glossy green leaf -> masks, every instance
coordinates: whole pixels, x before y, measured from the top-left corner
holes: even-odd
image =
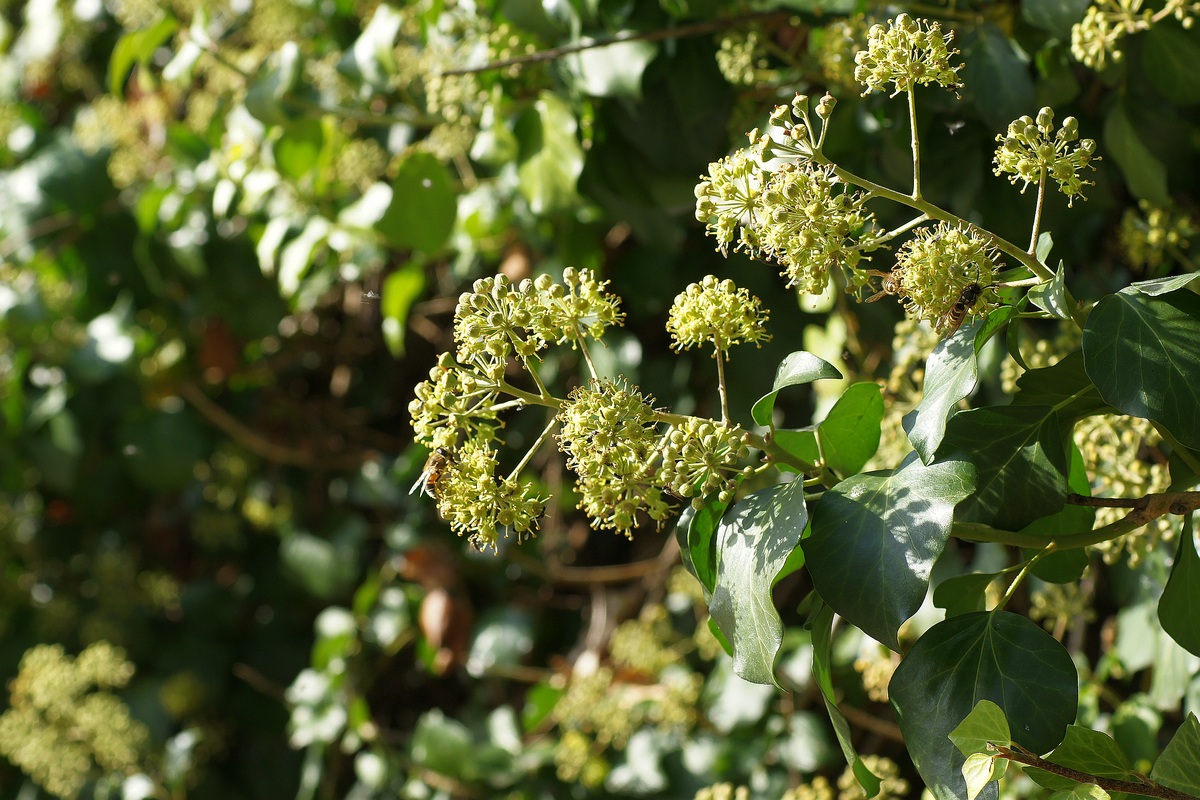
[[[1170,576],[1159,601],[1158,616],[1164,631],[1176,642],[1194,655],[1200,655],[1200,557],[1197,553],[1194,536],[1193,515],[1189,513],[1184,517],[1182,528],[1178,535],[1178,548]]]
[[[1164,206],[1170,203],[1167,181],[1166,166],[1152,154],[1140,138],[1138,129],[1123,106],[1118,104],[1112,107],[1105,121],[1103,140],[1099,147],[1106,154],[1110,153],[1120,169],[1130,190],[1135,197],[1149,201],[1157,205]]]
[[[302,178],[316,167],[324,142],[324,131],[320,119],[300,119],[284,125],[280,138],[275,142],[273,150],[277,167],[282,175],[294,180]]]
[[[993,23],[986,23],[972,29],[964,38],[962,79],[979,115],[994,129],[1002,130],[1014,119],[1029,112],[1035,105],[1034,85],[1030,77],[1026,59],[1011,40]]]
[[[985,699],[979,701],[971,711],[955,729],[947,736],[964,756],[987,752],[989,744],[1011,745],[1012,741],[1009,724],[1002,709],[992,701]]]
[[[816,428],[826,465],[841,475],[850,475],[858,473],[879,447],[880,425],[885,410],[880,388],[875,382],[859,382],[850,386],[837,401],[826,417]]]
[[[1066,649],[1035,623],[1014,613],[999,611],[962,615],[939,623],[925,633],[903,659],[892,679],[888,689],[912,758],[927,786],[939,800],[956,800],[967,791],[960,771],[965,759],[947,737],[982,699],[992,700],[1014,724],[1013,740],[1035,752],[1046,752],[1059,743],[1076,714],[1078,679],[1073,661]],[[995,798],[995,787],[988,787],[981,796]]]
[[[1059,320],[1070,321],[1071,315],[1064,280],[1064,268],[1060,265],[1051,281],[1034,287],[1028,292],[1029,301]]]
[[[971,612],[986,610],[986,590],[1001,573],[970,573],[949,578],[938,584],[934,591],[932,598],[934,605],[945,610],[948,618]]]
[[[518,173],[518,188],[528,203],[532,212],[540,215],[568,208],[578,203],[576,184],[583,167],[584,155],[576,136],[577,128],[576,119],[562,99],[550,92],[542,92],[531,110],[519,119],[516,132],[520,145]]]
[[[682,514],[676,528],[676,535],[684,565],[699,581],[703,589],[706,602],[710,601],[716,579],[716,535],[717,527],[728,506],[714,497],[705,500],[699,510],[689,505]]]
[[[973,390],[977,381],[977,365],[974,335],[980,323],[976,322],[962,328],[953,336],[942,339],[930,354],[927,360],[922,398],[916,409],[904,418],[903,425],[913,446],[926,464],[931,463],[945,433],[947,421],[959,402]]]
[[[1063,434],[1054,409],[1044,406],[1010,406],[974,409],[957,414],[950,422],[940,453],[945,457],[965,457],[975,466],[976,490],[956,511],[958,521],[983,523],[1007,530],[1019,530],[1037,519],[1060,511],[1065,503],[1069,465]]]
[[[404,158],[391,185],[392,197],[387,210],[375,226],[387,242],[397,248],[419,250],[429,254],[438,251],[445,242],[453,227],[457,211],[457,197],[447,169],[430,153],[414,152]]]
[[[1056,764],[1099,777],[1120,780],[1132,780],[1133,776],[1128,757],[1114,739],[1106,734],[1089,728],[1076,725],[1069,725],[1062,743],[1045,758]]]
[[[809,464],[817,465],[820,461],[820,451],[817,438],[817,431],[815,427],[799,429],[775,429],[772,434],[772,439],[774,443],[790,454]],[[780,461],[777,465],[779,469],[797,471],[794,467]]]
[[[657,44],[647,41],[626,41],[599,48],[585,49],[566,58],[564,63],[574,77],[574,86],[583,93],[597,97],[640,97],[642,74],[658,52]]]
[[[976,327],[973,343],[974,349],[977,356],[987,342],[1000,330],[1006,326],[1015,318],[1019,316],[1020,311],[1017,307],[1009,305],[1002,305],[987,315]]]
[[[1173,103],[1183,107],[1200,103],[1200,82],[1195,80],[1195,65],[1200,62],[1200,43],[1194,30],[1185,30],[1172,20],[1150,26],[1144,36],[1141,63],[1142,70],[1156,89]]]
[[[813,653],[813,671],[828,714],[844,757],[867,797],[874,797],[880,789],[880,781],[865,764],[854,747],[852,733],[848,722],[838,707],[836,695],[832,680],[832,629],[834,610],[817,595],[814,600],[814,607],[811,622]]]
[[[1100,299],[1089,316],[1083,332],[1083,350],[1086,370],[1106,402],[1123,413],[1160,423],[1186,447],[1200,449],[1200,325],[1200,297],[1184,290],[1158,297],[1150,297],[1135,291],[1124,290]]]
[[[1196,769],[1200,762],[1200,723],[1194,713],[1189,713],[1187,718],[1164,749],[1161,756],[1156,760],[1150,775],[1151,779],[1167,787],[1196,796],[1200,796],[1200,770]]]
[[[123,95],[126,80],[135,64],[144,67],[148,65],[156,50],[164,44],[179,29],[179,22],[174,17],[164,15],[148,28],[124,33],[113,47],[109,62],[108,79],[110,93],[119,96]]]
[[[966,788],[966,800],[973,800],[981,794],[988,784],[1000,778],[1006,770],[1008,762],[1003,759],[996,759],[986,753],[981,752],[968,755],[961,770]]]
[[[1170,293],[1189,285],[1200,279],[1200,275],[1194,272],[1157,279],[1136,282],[1127,287],[1127,291],[1135,291],[1150,296],[1156,296]]]
[[[775,401],[779,391],[790,386],[807,384],[819,379],[839,379],[843,376],[835,367],[824,360],[806,351],[797,351],[788,355],[778,366],[771,391],[756,402],[752,409],[752,417],[757,424],[764,426],[771,426]]]
[[[709,607],[710,614],[732,645],[735,673],[747,681],[775,684],[774,662],[782,642],[783,626],[772,599],[772,586],[798,546],[808,520],[808,514],[804,501],[802,481],[796,481],[756,492],[739,501],[721,520],[716,531],[716,558],[715,583]]]
[[[911,455],[898,470],[890,473],[870,473],[853,476],[825,492],[813,510],[812,535],[804,541],[803,548],[816,589],[835,611],[877,640],[899,651],[898,628],[921,606],[927,590],[931,568],[948,540],[955,505],[970,494],[974,486],[973,470],[967,462],[947,460],[927,467]]]

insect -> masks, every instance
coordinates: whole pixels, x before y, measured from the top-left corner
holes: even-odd
[[[971,284],[964,288],[955,304],[940,316],[937,323],[937,329],[951,335],[961,327],[968,313],[979,299],[987,287],[982,287],[977,282]]]
[[[882,276],[881,286],[881,290],[865,300],[868,303],[874,302],[886,295],[896,295],[901,293],[900,279],[899,276],[891,272],[884,272],[876,270],[872,270],[868,272],[873,275]]]
[[[410,490],[410,495],[419,490],[423,493],[436,500],[438,487],[446,467],[452,459],[453,453],[444,447],[437,447],[429,456],[419,477]]]

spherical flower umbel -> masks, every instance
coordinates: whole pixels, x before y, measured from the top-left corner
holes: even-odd
[[[460,439],[475,440],[483,442],[494,440],[497,430],[504,425],[494,409],[498,394],[497,386],[494,380],[474,373],[455,363],[448,353],[442,355],[438,365],[430,369],[429,380],[416,384],[414,397],[408,408],[416,441],[431,449],[442,447],[454,449]]]
[[[961,86],[957,73],[958,67],[950,67],[949,59],[959,51],[949,48],[952,33],[943,34],[939,23],[913,19],[906,14],[901,14],[886,24],[875,24],[869,31],[867,49],[856,53],[855,79],[866,87],[864,94],[883,90],[888,83],[893,85],[892,97],[901,92],[910,92],[917,85],[938,84],[954,91]]]
[[[603,292],[609,281],[597,281],[594,272],[588,269],[566,268],[563,274],[563,284],[557,284],[547,275],[540,275],[534,282],[540,309],[534,323],[539,335],[546,340],[561,344],[569,341],[574,347],[584,336],[598,341],[609,327],[622,324],[625,315],[619,311],[619,299],[614,295]]]
[[[1184,213],[1156,206],[1145,200],[1140,200],[1138,212],[1130,208],[1123,214],[1119,230],[1119,241],[1128,261],[1136,269],[1143,272],[1159,267],[1169,253],[1177,254],[1190,245],[1189,239],[1200,232],[1192,218]]]
[[[541,311],[534,282],[528,279],[514,286],[503,274],[476,280],[472,286],[472,291],[461,294],[455,312],[454,333],[459,361],[466,363],[503,365],[511,355],[528,358],[547,345],[536,324]]]
[[[746,342],[761,343],[770,339],[764,328],[769,315],[757,297],[751,296],[746,289],[738,289],[731,280],[718,281],[716,277],[709,275],[700,282],[689,285],[684,292],[676,296],[668,317],[667,329],[673,339],[672,348],[682,350],[710,343],[715,347],[714,356],[726,352],[731,345]]]
[[[496,476],[497,460],[495,451],[486,444],[478,441],[468,441],[448,458],[438,482],[437,497],[439,512],[459,535],[467,534],[475,549],[496,551],[501,534],[514,536],[519,543],[534,536],[538,520],[543,513],[545,500],[537,495],[533,486],[516,479]]]
[[[785,164],[775,173],[763,195],[763,214],[767,221],[761,233],[764,252],[782,265],[787,284],[807,293],[821,293],[829,282],[829,272],[836,268],[848,273],[861,259],[868,240],[856,241],[874,218],[863,206],[867,198],[865,194],[851,190],[837,178],[832,168],[808,165]]]
[[[913,316],[931,322],[941,333],[956,328],[966,316],[982,315],[999,304],[993,285],[997,269],[998,252],[977,233],[942,222],[935,226],[920,229],[898,250],[892,274],[905,303]]]
[[[1094,169],[1096,142],[1091,139],[1082,139],[1073,149],[1070,144],[1078,139],[1078,120],[1070,116],[1064,119],[1061,128],[1054,130],[1054,111],[1048,107],[1042,107],[1035,120],[1026,115],[1010,123],[1006,134],[998,135],[997,140],[1000,144],[995,153],[993,171],[997,176],[1008,174],[1011,183],[1023,182],[1022,192],[1031,184],[1039,184],[1047,177],[1053,178],[1063,194],[1067,195],[1069,205],[1076,196],[1082,196],[1082,187],[1093,183],[1080,179],[1079,174],[1085,166]]]
[[[692,417],[670,428],[663,441],[661,479],[674,494],[697,502],[715,491],[720,491],[719,499],[726,503],[732,501],[737,476],[743,472],[736,465],[749,456],[748,433],[737,425]]]
[[[765,180],[762,168],[747,150],[743,149],[709,165],[709,175],[702,178],[695,188],[697,220],[706,223],[706,233],[717,239],[717,249],[724,254],[741,230],[735,249],[744,251],[753,256],[759,254],[760,246],[757,235],[759,199]]]
[[[594,380],[573,390],[559,412],[560,432],[558,437],[561,450],[567,455],[567,464],[577,475],[577,489],[580,495],[579,507],[591,517],[593,528],[614,530],[630,536],[640,511],[656,522],[664,521],[670,507],[662,497],[662,487],[652,465],[659,441],[655,412],[650,401],[623,381]]]

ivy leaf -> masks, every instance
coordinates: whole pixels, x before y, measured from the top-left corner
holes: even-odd
[[[640,97],[642,75],[646,67],[657,55],[658,49],[654,43],[647,41],[616,42],[605,47],[586,49],[565,59],[564,63],[575,76],[574,85],[580,92],[597,97]]]
[[[793,568],[797,565],[791,554],[797,549],[808,520],[801,480],[753,493],[734,506],[721,520],[716,530],[715,577],[709,613],[733,647],[734,672],[746,681],[775,685],[774,665],[783,637],[783,627],[770,590],[785,567]]]
[[[1106,402],[1124,414],[1145,418],[1163,425],[1184,445],[1193,449],[1200,448],[1200,365],[1200,297],[1183,290],[1159,297],[1150,297],[1136,291],[1123,290],[1099,300],[1088,319],[1082,336],[1085,369]]]
[[[1102,149],[1110,153],[1120,169],[1132,194],[1139,199],[1144,199],[1161,206],[1169,205],[1170,198],[1167,186],[1166,166],[1152,154],[1140,138],[1135,125],[1122,105],[1114,104],[1105,121]]]
[[[757,401],[752,408],[752,416],[757,425],[770,426],[775,401],[779,391],[790,386],[806,384],[822,378],[839,379],[843,376],[835,367],[817,356],[805,351],[797,351],[788,355],[778,366],[772,390]]]
[[[837,705],[832,679],[832,627],[834,611],[818,594],[813,601],[815,605],[811,622],[813,654],[813,671],[842,752],[867,797],[873,797],[879,792],[880,781],[865,764],[855,749],[849,724]]]
[[[126,33],[121,36],[113,47],[109,63],[108,83],[110,93],[118,97],[123,96],[126,79],[135,64],[145,67],[150,63],[155,53],[179,28],[179,21],[170,15],[161,17],[156,23],[147,28]]]
[[[1098,777],[1119,780],[1135,780],[1128,758],[1117,742],[1107,734],[1077,725],[1069,725],[1062,743],[1045,759],[1053,763]],[[1067,790],[1077,785],[1076,781],[1039,769],[1026,767],[1026,773],[1038,784],[1052,790]]]
[[[1087,8],[1090,4],[1090,0],[1027,0],[1021,4],[1021,15],[1033,25],[1058,36],[1063,41],[1069,41],[1072,26],[1081,21]]]
[[[935,606],[945,610],[947,618],[973,612],[986,610],[986,589],[1002,573],[971,573],[952,577],[942,581],[934,590],[932,599]]]
[[[1020,533],[1041,535],[1048,539],[1069,540],[1061,534],[1065,531],[1087,532],[1093,528],[1095,517],[1095,509],[1087,506],[1065,505],[1060,511],[1049,516],[1040,518],[1024,528]],[[1072,583],[1078,580],[1090,562],[1086,548],[1079,547],[1057,550],[1037,561],[1032,567],[1032,573],[1042,580],[1051,583]],[[1073,493],[1085,496],[1091,495],[1091,486],[1082,454],[1071,440],[1071,458],[1068,479],[1068,487]],[[1033,549],[1023,549],[1023,556],[1028,559],[1033,557],[1037,551]]]
[[[1169,578],[1158,603],[1158,615],[1164,631],[1179,644],[1194,655],[1200,655],[1200,559],[1195,546],[1193,516],[1190,512],[1184,518],[1176,558]]]
[[[1052,280],[1034,287],[1028,293],[1028,299],[1035,305],[1060,320],[1069,321],[1071,317],[1065,288],[1064,269],[1061,263]]]
[[[1035,103],[1034,87],[1025,58],[1017,51],[1012,41],[993,23],[984,23],[964,39],[964,57],[963,81],[969,91],[973,86],[973,101],[981,117],[993,128],[1001,131],[1012,120],[1027,112]]]
[[[1200,724],[1195,713],[1189,713],[1188,717],[1176,732],[1157,760],[1151,772],[1151,779],[1168,787],[1200,797],[1200,775],[1195,766],[1200,763]]]
[[[953,519],[954,506],[974,489],[974,472],[967,462],[949,460],[927,467],[912,455],[894,473],[870,473],[853,476],[825,492],[813,510],[812,534],[802,545],[816,589],[837,612],[877,640],[899,651],[898,628],[919,609],[927,591],[931,567],[945,546]]]
[[[955,335],[942,340],[931,353],[926,364],[923,398],[914,411],[904,417],[903,425],[911,443],[926,464],[931,463],[945,433],[948,418],[959,402],[973,390],[977,381],[977,368],[976,351],[973,344],[975,330],[980,323],[976,322],[963,328]]]
[[[1079,418],[1105,412],[1108,407],[1085,370],[1085,361],[1082,351],[1074,351],[1052,366],[1027,371],[1016,381],[1017,390],[1012,399],[1013,406],[1041,405],[1055,408],[1061,424],[1070,429]]]
[[[1156,89],[1175,105],[1186,106],[1200,103],[1200,83],[1195,80],[1194,65],[1200,62],[1200,43],[1194,33],[1169,22],[1150,26],[1145,34],[1141,62],[1143,72]]]
[[[685,568],[695,576],[703,588],[705,600],[710,602],[715,583],[715,544],[717,527],[723,514],[727,508],[727,504],[716,500],[714,495],[712,499],[706,499],[703,505],[698,509],[688,506],[681,516],[676,528],[676,535]]]
[[[429,253],[436,252],[444,243],[452,230],[457,211],[457,197],[447,169],[430,153],[414,152],[404,158],[391,185],[392,194],[390,203],[375,227],[388,243],[399,249],[414,249]]]
[[[1033,752],[1045,752],[1058,744],[1077,712],[1078,679],[1074,663],[1065,648],[1038,625],[1017,614],[1000,611],[968,614],[945,620],[927,631],[906,655],[891,680],[888,690],[911,756],[926,785],[939,800],[952,800],[967,793],[961,771],[965,759],[947,737],[982,699],[994,702],[1009,720],[1018,721],[1012,738]],[[990,785],[981,796],[995,799],[997,789]]]
[[[951,421],[941,450],[947,457],[956,453],[970,460],[976,471],[976,491],[958,508],[957,517],[960,521],[980,522],[1007,530],[1019,530],[1037,519],[1061,511],[1066,499],[1069,461],[1054,408],[1043,406],[1010,406],[974,409],[958,413]]]
[[[964,756],[986,752],[989,744],[999,744],[1007,747],[1012,743],[1009,725],[1002,709],[992,701],[984,699],[979,701],[964,720],[949,734],[949,738]]]
[[[850,386],[837,401],[826,417],[816,428],[826,465],[841,475],[857,474],[878,448],[880,437],[880,426],[884,411],[882,396],[879,386],[873,382],[859,382]]]
[[[1200,275],[1193,272],[1174,276],[1144,281],[1136,282],[1130,285],[1126,290],[1136,291],[1149,296],[1156,296],[1169,293],[1185,287],[1198,279]]]
[[[515,130],[520,146],[519,166],[517,170],[519,191],[529,203],[530,209],[534,214],[541,215],[571,207],[578,201],[577,182],[583,167],[584,155],[576,136],[577,124],[575,117],[562,99],[549,92],[541,92],[531,110],[519,118]]]

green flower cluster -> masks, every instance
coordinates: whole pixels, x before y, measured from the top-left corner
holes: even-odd
[[[538,497],[532,484],[520,482],[513,477],[502,477],[495,474],[498,464],[496,453],[486,442],[469,439],[445,465],[438,484],[437,500],[440,513],[460,535],[466,535],[474,549],[497,551],[501,529],[511,532],[518,542],[534,536],[538,520],[544,511],[545,499]]]
[[[580,496],[579,507],[591,517],[593,528],[614,530],[630,536],[641,512],[660,525],[666,518],[670,509],[653,467],[654,457],[659,445],[655,410],[649,401],[624,381],[593,380],[571,392],[558,414],[560,447],[567,456],[567,464],[576,474]]]
[[[1147,7],[1144,0],[1099,0],[1088,8],[1083,19],[1071,28],[1071,52],[1076,59],[1093,70],[1101,71],[1111,64],[1118,64],[1123,61],[1124,55],[1119,43],[1125,36],[1147,30],[1155,23],[1173,15],[1185,29],[1193,26],[1196,15],[1200,13],[1200,3],[1189,0],[1168,0],[1160,11]]]
[[[869,30],[867,49],[856,53],[855,79],[866,87],[863,95],[876,91],[883,91],[889,82],[893,87],[892,97],[901,92],[910,92],[918,85],[938,84],[954,91],[961,86],[957,73],[958,67],[950,67],[949,59],[959,51],[949,48],[952,33],[943,34],[939,23],[913,19],[906,14],[901,14],[886,24],[876,24]]]
[[[440,448],[454,449],[461,438],[483,442],[492,441],[496,436],[496,431],[503,425],[495,408],[498,395],[498,379],[484,376],[460,367],[447,352],[430,371],[428,380],[416,385],[414,400],[409,403],[409,411],[416,440],[433,450]]]
[[[940,333],[956,329],[966,316],[982,316],[998,305],[998,297],[992,285],[997,271],[998,252],[977,233],[942,222],[935,226],[920,229],[898,250],[892,279],[911,314],[916,318],[930,321]]]
[[[730,280],[719,281],[715,276],[708,275],[701,282],[691,284],[676,297],[668,315],[667,329],[672,338],[672,347],[679,351],[709,343],[715,347],[714,357],[727,357],[728,346],[744,342],[760,344],[771,339],[764,329],[769,315],[757,297],[752,297],[746,289],[740,289]]]
[[[734,250],[756,255],[762,250],[758,233],[762,220],[759,210],[759,198],[768,177],[749,150],[741,149],[709,165],[709,174],[695,187],[696,205],[696,218],[706,224],[706,232],[717,240],[717,249],[724,254],[737,236]]]
[[[24,653],[17,677],[10,683],[10,707],[0,718],[0,752],[53,796],[73,799],[87,783],[103,774],[133,774],[150,738],[144,725],[132,719],[126,705],[108,690],[125,686],[135,670],[122,651],[102,641],[89,646],[76,658],[67,657],[59,645],[38,645]]]
[[[734,31],[726,33],[722,36],[716,56],[717,65],[722,74],[729,83],[740,86],[751,86],[772,82],[778,78],[777,73],[769,68],[761,33],[753,28],[745,31]]]
[[[691,499],[697,507],[702,504],[702,499],[713,492],[719,492],[719,501],[727,503],[732,500],[739,475],[746,475],[753,471],[753,467],[738,469],[737,464],[749,456],[748,433],[738,426],[706,419],[690,417],[677,424],[673,425],[664,438],[662,449],[662,465],[658,478],[677,496]]]
[[[868,31],[867,18],[859,14],[831,22],[820,31],[816,43],[816,53],[824,78],[831,84],[844,87],[849,87],[855,85],[855,56],[862,50]]]
[[[628,669],[656,679],[670,666],[679,662],[686,642],[674,629],[667,609],[659,604],[646,605],[638,619],[626,621],[617,626],[610,637],[608,648],[614,665],[624,669]]]
[[[694,800],[750,800],[750,789],[745,786],[735,786],[730,783],[720,783],[703,788],[695,793]]]
[[[1122,217],[1118,235],[1120,244],[1131,266],[1141,272],[1147,272],[1161,265],[1168,253],[1178,253],[1190,246],[1189,239],[1200,232],[1191,217],[1185,213],[1157,206],[1145,200],[1140,200],[1139,211],[1127,210]]]
[[[1048,177],[1055,179],[1061,192],[1069,197],[1069,205],[1076,196],[1082,196],[1082,187],[1093,183],[1081,179],[1078,174],[1086,167],[1095,168],[1091,161],[1098,160],[1095,140],[1083,138],[1073,149],[1070,144],[1079,139],[1078,122],[1074,117],[1066,117],[1056,133],[1054,126],[1054,111],[1048,107],[1042,107],[1035,120],[1026,115],[1010,123],[1006,134],[998,135],[996,140],[1000,143],[994,158],[996,176],[1008,174],[1011,183],[1023,182],[1022,192],[1031,184],[1040,184]]]

